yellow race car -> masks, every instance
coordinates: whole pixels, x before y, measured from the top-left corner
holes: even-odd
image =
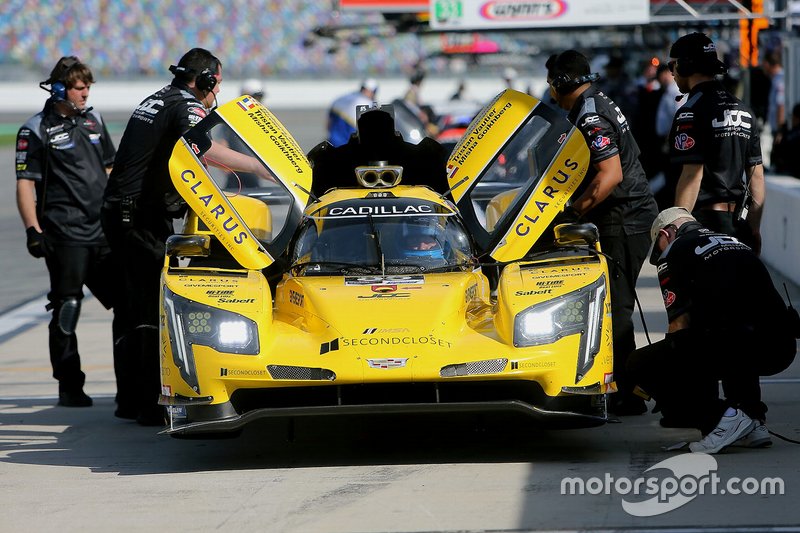
[[[358,131],[344,147],[321,146],[307,156],[270,111],[246,95],[217,109],[178,141],[169,164],[173,183],[190,208],[182,233],[169,238],[162,277],[161,342],[162,404],[168,407],[168,433],[174,436],[234,433],[256,418],[365,413],[480,412],[515,411],[549,427],[592,427],[607,422],[605,395],[614,391],[608,270],[593,224],[553,224],[586,173],[589,153],[580,134],[556,112],[527,95],[507,89],[480,112],[446,162],[432,158],[429,143],[407,144],[394,130],[391,108],[363,108]],[[222,190],[235,172],[217,170],[207,153],[213,139],[258,165],[256,186]]]

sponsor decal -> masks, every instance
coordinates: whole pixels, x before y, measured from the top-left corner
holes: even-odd
[[[566,11],[566,3],[562,0],[550,0],[528,1],[510,0],[502,1],[498,0],[488,2],[482,5],[480,11],[480,16],[488,20],[499,21],[519,21],[548,19],[557,17]]]
[[[360,299],[368,299],[391,298],[408,298],[411,296],[410,293],[378,293],[367,296],[361,296],[361,295],[356,298]]]
[[[590,125],[598,123],[600,119],[599,115],[589,115],[582,121],[581,125],[583,126]]]
[[[427,336],[391,336],[379,337],[373,336],[361,337],[341,338],[341,344],[343,347],[366,346],[389,346],[412,345],[420,345],[437,346],[447,348],[452,348],[452,342],[430,335]]]
[[[533,204],[540,213],[534,217],[529,215],[524,215],[521,222],[516,225],[514,230],[518,236],[523,237],[531,231],[532,225],[538,222],[542,213],[549,207],[550,203],[546,201],[536,200]],[[568,158],[564,162],[564,170],[559,168],[551,178],[556,184],[563,185],[567,185],[573,174],[565,171],[571,171],[573,172],[579,168],[579,163]],[[562,189],[557,189],[551,185],[547,185],[540,191],[543,196],[552,200],[556,200],[556,195],[560,193]]]
[[[99,144],[100,142],[101,134],[97,133],[90,133],[89,136],[90,142],[93,144]]]
[[[17,144],[17,150],[27,150],[27,149],[29,145],[29,141],[26,139],[18,139]]]
[[[465,301],[468,302],[476,298],[477,294],[477,284],[473,284],[472,286],[468,287],[465,291]]]
[[[25,163],[23,164],[17,164],[16,167],[16,171],[23,171],[27,169],[27,164]]]
[[[564,280],[548,280],[544,281],[538,281],[535,285],[542,287],[542,286],[553,287],[558,287],[563,285],[564,284]]]
[[[323,343],[320,346],[320,355],[330,352],[339,350],[339,339],[337,338],[329,342]]]
[[[511,370],[527,369],[534,368],[554,368],[556,365],[555,361],[511,361]]]
[[[371,288],[372,292],[381,293],[386,293],[395,292],[397,289],[397,285],[372,285]]]
[[[562,133],[559,137],[557,142],[559,143],[557,144],[563,144],[567,137],[567,135],[566,133]]]
[[[433,206],[429,205],[422,204],[416,205],[399,206],[397,205],[387,206],[383,205],[371,206],[332,207],[327,211],[328,216],[348,216],[375,215],[379,216],[413,214],[424,214],[433,213]]]
[[[370,368],[380,369],[384,369],[401,368],[406,366],[408,358],[387,358],[385,359],[367,359],[368,364]]]
[[[602,135],[598,135],[591,143],[591,147],[595,150],[599,151],[604,149],[611,144],[610,138],[606,137]]]
[[[167,406],[167,412],[169,416],[173,419],[186,419],[187,415],[185,406]]]
[[[693,120],[694,116],[693,117],[693,112],[680,112],[675,118],[676,121],[691,120]]]
[[[527,296],[552,294],[552,288],[543,288],[541,289],[525,291],[516,291],[515,294],[517,296]]]
[[[392,192],[388,191],[372,191],[367,194],[364,198],[370,199],[375,198],[396,198]]]
[[[304,303],[304,294],[298,292],[290,289],[289,294],[289,302],[299,307],[303,307]]]
[[[664,290],[663,293],[663,297],[664,303],[667,308],[671,306],[675,301],[676,300],[676,296],[674,292],[668,290]]]
[[[605,384],[609,384],[613,382],[614,381],[613,372],[603,373],[603,383]]]
[[[172,396],[171,387],[170,385],[162,385],[161,388],[161,394],[168,397]],[[162,368],[162,375],[170,375],[168,373],[164,374],[164,368]]]
[[[370,335],[378,333],[404,333],[410,330],[407,328],[367,328],[361,333],[364,335]]]
[[[223,221],[220,228],[230,235],[234,243],[241,244],[248,238],[247,232],[242,228],[237,220],[227,213],[225,205],[215,198],[216,193],[213,190],[208,193],[197,198],[207,207],[214,205],[208,212],[208,216],[212,216],[218,221]],[[203,183],[203,179],[198,179],[194,171],[188,169],[181,172],[180,179],[185,183],[190,184],[189,188],[194,194],[198,194],[198,189]]]
[[[691,149],[695,145],[695,141],[692,137],[685,133],[679,133],[675,138],[674,147],[678,150],[684,151]]]
[[[205,109],[201,107],[195,107],[197,106],[193,107],[190,107],[188,111],[193,114],[198,116],[202,118],[204,118],[208,115]]]
[[[252,376],[263,376],[267,374],[267,370],[265,369],[262,370],[258,369],[231,369],[222,367],[220,370],[220,377],[228,377],[239,376],[243,377]]]
[[[96,122],[90,119],[88,119],[84,121],[83,125],[86,127],[91,129],[95,127],[96,126]]]

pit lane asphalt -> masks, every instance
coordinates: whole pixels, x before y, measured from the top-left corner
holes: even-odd
[[[733,449],[715,457],[721,479],[780,477],[785,485],[784,495],[700,495],[677,509],[651,517],[634,517],[623,510],[622,499],[637,499],[617,493],[576,495],[560,494],[563,478],[600,479],[639,479],[647,469],[677,454],[662,451],[661,445],[699,437],[694,431],[660,428],[656,414],[622,418],[621,423],[587,430],[537,431],[519,417],[362,417],[297,420],[292,432],[283,420],[253,424],[237,440],[185,441],[158,435],[156,429],[113,418],[114,375],[111,360],[110,314],[91,298],[85,302],[78,332],[88,391],[96,405],[85,410],[55,407],[56,382],[51,379],[47,351],[47,317],[42,308],[47,279],[44,263],[28,257],[14,202],[11,148],[0,150],[0,168],[7,169],[6,187],[0,197],[0,310],[0,326],[8,330],[0,335],[0,531],[133,531],[159,529],[204,531],[246,529],[295,532],[428,531],[629,530],[787,530],[800,524],[800,447],[776,439],[773,448],[764,450]],[[797,361],[785,373],[763,380],[764,399],[770,407],[769,428],[799,441],[798,396],[800,365]],[[664,337],[665,317],[652,267],[645,266],[638,288],[652,342]],[[305,150],[316,144],[308,114],[280,116],[292,132],[305,126],[312,135],[297,138]],[[791,299],[800,306],[800,289],[790,284]],[[638,323],[637,344],[647,342]],[[681,370],[675,370],[675,386],[681,387]]]

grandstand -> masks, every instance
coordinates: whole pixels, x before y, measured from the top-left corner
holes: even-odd
[[[227,77],[297,77],[323,75],[369,74],[373,75],[398,74],[411,68],[423,53],[420,41],[414,34],[397,35],[389,39],[374,38],[339,48],[309,45],[305,37],[316,27],[336,22],[342,24],[379,24],[382,20],[379,14],[359,13],[339,13],[334,10],[334,0],[221,0],[213,3],[184,0],[78,0],[71,2],[40,2],[36,0],[3,0],[0,4],[0,64],[16,67],[0,69],[0,81],[24,78],[36,79],[49,70],[59,56],[73,54],[85,59],[99,76],[119,78],[164,75],[166,65],[173,63],[188,49],[199,46],[212,50],[223,62]]]

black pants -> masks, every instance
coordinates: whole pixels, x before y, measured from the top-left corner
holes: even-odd
[[[603,252],[612,257],[618,264],[613,261],[609,261],[611,308],[613,331],[614,361],[613,370],[620,397],[633,393],[634,384],[628,379],[626,372],[626,364],[628,356],[636,348],[632,316],[635,305],[635,289],[639,274],[650,247],[650,238],[646,232],[632,235],[602,236],[600,241]]]
[[[695,427],[705,435],[714,428],[727,407],[741,408],[751,419],[765,420],[767,407],[761,400],[759,376],[777,373],[790,364],[796,350],[795,340],[783,329],[776,328],[764,332],[736,330],[710,332],[687,329],[668,335],[663,340],[637,350],[630,355],[627,367],[629,377],[646,392],[656,399],[664,417],[688,427]],[[719,396],[718,380],[726,381],[724,401]]]
[[[127,373],[125,347],[117,342],[122,335],[122,325],[125,321],[125,308],[120,303],[122,293],[115,283],[116,269],[108,246],[70,246],[47,242],[45,258],[50,278],[50,291],[47,296],[53,312],[49,327],[49,349],[54,378],[58,380],[60,392],[81,390],[85,382],[85,375],[81,369],[76,332],[65,333],[59,325],[59,315],[66,299],[74,298],[80,303],[84,296],[82,286],[86,285],[92,293],[107,309],[113,307],[114,313],[112,324],[113,356],[119,394],[126,394],[124,375]]]
[[[122,265],[118,281],[124,288],[127,306],[126,323],[123,327],[131,355],[131,365],[135,369],[128,384],[134,391],[131,402],[124,406],[141,412],[151,410],[156,407],[160,393],[160,372],[159,317],[160,275],[164,262],[166,238],[173,232],[171,219],[141,215],[133,225],[123,225],[116,206],[107,206],[102,213],[104,231],[117,261]]]

